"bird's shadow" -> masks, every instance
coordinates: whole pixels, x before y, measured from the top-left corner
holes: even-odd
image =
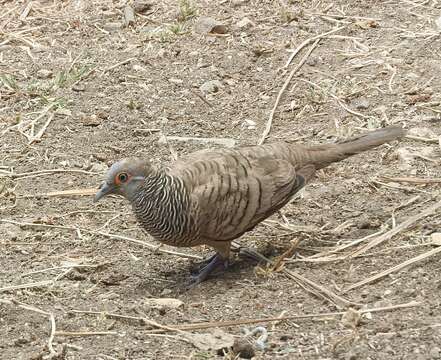
[[[252,271],[256,265],[266,262],[257,255],[261,254],[267,257],[277,256],[279,252],[274,248],[269,248],[264,251],[258,252],[250,248],[241,247],[238,251],[234,251],[231,260],[227,269],[219,271],[214,271],[207,280],[193,287],[188,286],[191,282],[191,276],[198,273],[198,271],[208,263],[212,257],[212,255],[201,261],[191,261],[186,269],[173,269],[161,271],[161,276],[167,278],[167,287],[172,288],[179,293],[187,292],[195,289],[199,289],[205,285],[208,286],[219,281],[225,281],[225,283],[242,279],[250,270]]]

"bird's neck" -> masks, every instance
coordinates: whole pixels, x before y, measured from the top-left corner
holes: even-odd
[[[132,203],[143,202],[153,203],[161,200],[163,195],[172,191],[175,180],[170,176],[163,171],[156,171],[148,175],[138,186],[137,191],[133,192],[132,196],[129,199]]]

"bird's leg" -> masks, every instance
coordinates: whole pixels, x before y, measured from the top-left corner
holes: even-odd
[[[226,259],[219,254],[217,252],[211,259],[211,261],[199,271],[197,275],[193,275],[192,278],[191,285],[196,285],[204,281],[208,278],[211,273],[217,269],[221,269],[223,271],[227,269],[228,265],[228,258]]]
[[[216,253],[199,262],[197,262],[191,270],[191,273],[197,275],[200,271],[201,273],[202,269],[206,267],[217,255],[217,253]]]
[[[190,286],[191,287],[205,281],[214,270],[219,269],[224,271],[228,268],[229,261],[231,242],[227,241],[207,241],[206,244],[215,248],[216,252],[214,256],[210,258],[208,264],[203,267],[196,275],[192,276],[192,280]]]

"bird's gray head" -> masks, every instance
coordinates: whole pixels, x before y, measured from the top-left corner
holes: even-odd
[[[146,177],[150,176],[155,172],[154,169],[148,160],[144,160],[137,158],[127,158],[114,163],[108,171],[106,176],[106,180],[103,182],[95,196],[94,201],[95,202],[99,200],[103,197],[110,194],[119,194],[130,200],[137,191],[144,181]]]

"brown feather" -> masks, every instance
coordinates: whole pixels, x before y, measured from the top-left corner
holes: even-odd
[[[245,147],[232,150],[200,151],[193,153],[173,164],[169,173],[182,179],[195,204],[195,221],[199,225],[202,241],[214,246],[219,242],[229,242],[255,227],[260,222],[273,214],[289,202],[296,193],[313,178],[315,171],[336,162],[403,136],[405,132],[401,127],[389,127],[350,139],[340,143],[307,147],[283,142],[258,146]]]
[[[211,151],[198,151],[180,159],[167,168],[159,169],[151,166],[149,162],[137,159],[126,159],[114,164],[110,170],[105,184],[96,197],[96,200],[111,192],[124,195],[131,203],[137,218],[144,228],[160,241],[176,246],[193,246],[204,244],[214,247],[223,259],[228,257],[231,241],[252,229],[259,223],[276,212],[289,202],[297,192],[311,180],[317,170],[351,156],[404,136],[405,132],[402,128],[394,126],[378,130],[346,140],[340,143],[314,146],[307,146],[283,142],[225,150]],[[123,184],[115,184],[115,180],[121,172],[129,173],[131,180]]]

